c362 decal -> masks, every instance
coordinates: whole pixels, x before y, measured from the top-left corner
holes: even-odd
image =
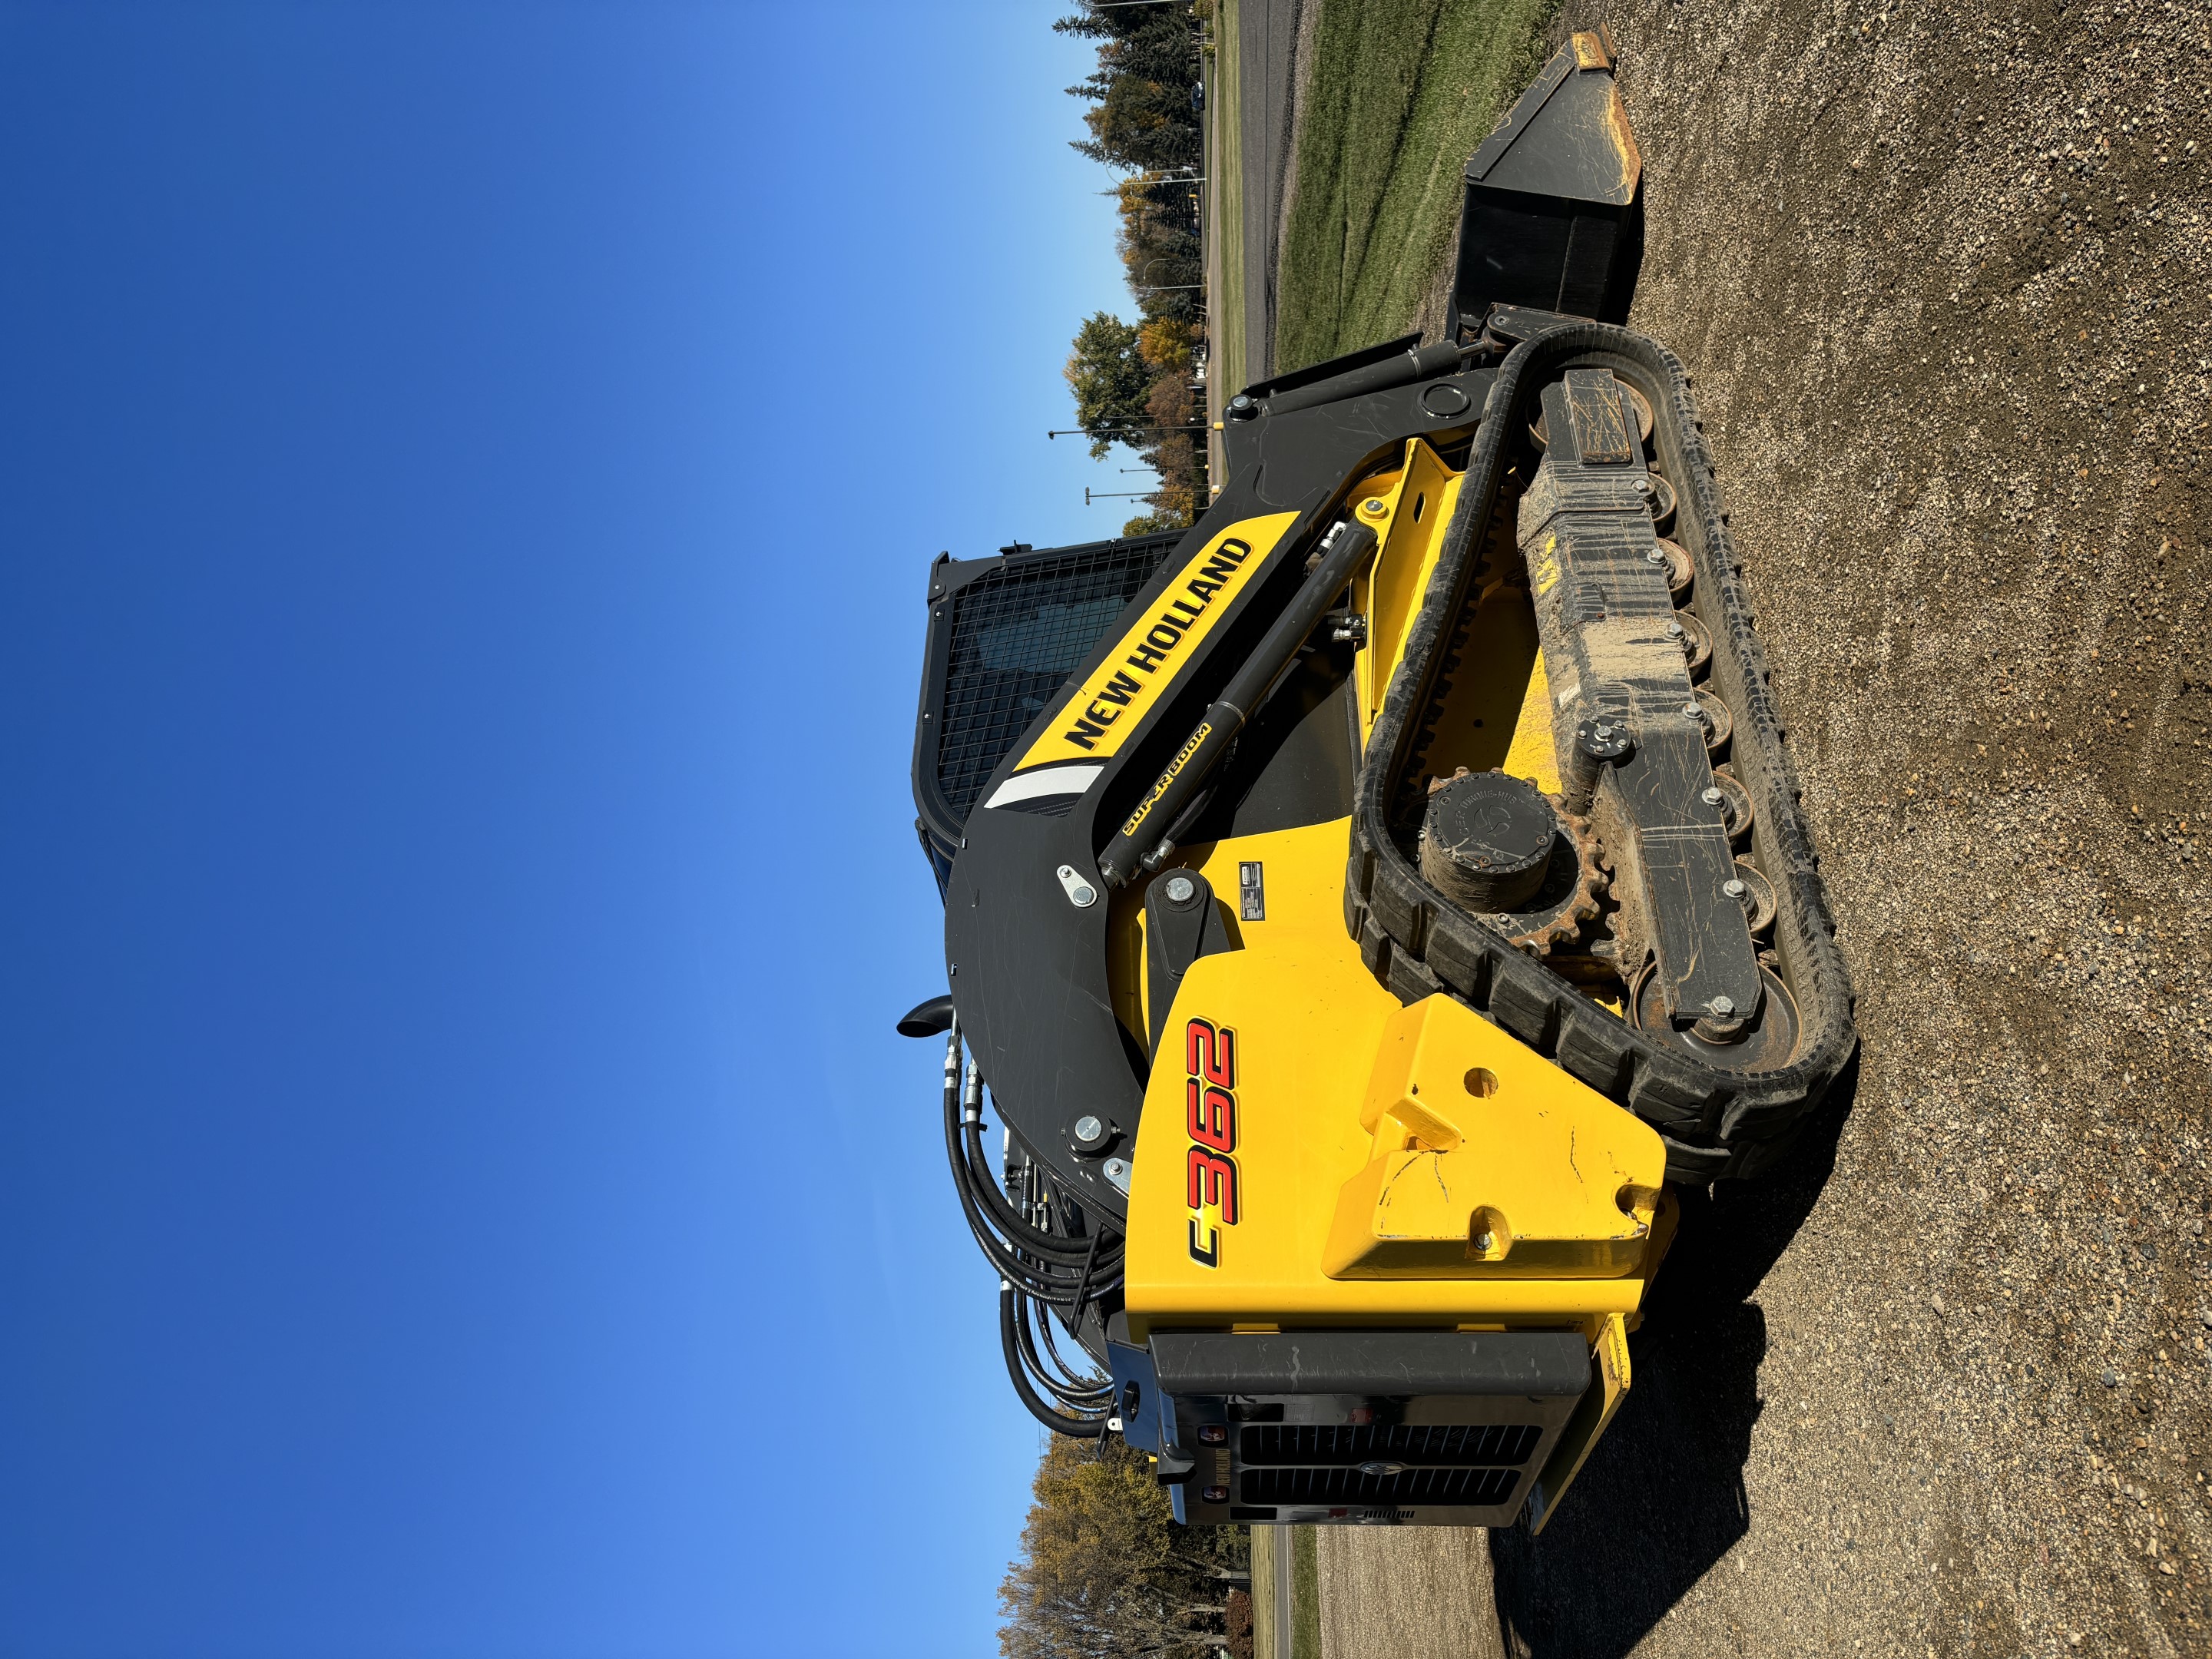
[[[1221,1227],[1236,1225],[1239,1216],[1238,1170],[1233,1155],[1237,1142],[1237,1038],[1234,1030],[1202,1018],[1191,1018],[1186,1028],[1188,1163],[1188,1253],[1192,1260],[1212,1269],[1220,1265]]]

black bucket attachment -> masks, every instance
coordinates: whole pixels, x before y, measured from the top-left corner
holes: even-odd
[[[1468,161],[1454,300],[1462,338],[1472,338],[1494,307],[1509,307],[1625,324],[1641,263],[1643,222],[1640,158],[1613,76],[1615,56],[1610,32],[1602,28],[1575,33]]]

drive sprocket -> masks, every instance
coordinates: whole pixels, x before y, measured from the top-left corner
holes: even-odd
[[[1433,806],[1423,832],[1422,866],[1440,890],[1528,955],[1541,958],[1579,941],[1587,926],[1599,916],[1606,878],[1600,864],[1598,842],[1587,817],[1568,812],[1559,795],[1541,794],[1516,779],[1512,781],[1552,819],[1552,833],[1540,877],[1532,870],[1525,895],[1515,897],[1509,908],[1490,909],[1468,902],[1475,890],[1461,873],[1443,866],[1431,841],[1437,796],[1472,775],[1461,767],[1448,776],[1431,777],[1426,788]],[[1473,775],[1474,778],[1503,780],[1503,775]]]

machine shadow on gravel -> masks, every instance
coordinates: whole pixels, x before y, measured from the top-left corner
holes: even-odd
[[[1535,1538],[1522,1526],[1490,1532],[1496,1602],[1505,1650],[1516,1659],[1620,1659],[1747,1532],[1750,1519],[1742,1474],[1760,1407],[1757,1373],[1768,1346],[1765,1314],[1751,1297],[1814,1208],[1834,1167],[1837,1143],[1853,1104],[1859,1064],[1855,1054],[1787,1159],[1759,1182],[1684,1191],[1680,1231],[1654,1287],[1644,1325],[1632,1340],[1633,1386],[1553,1524]]]

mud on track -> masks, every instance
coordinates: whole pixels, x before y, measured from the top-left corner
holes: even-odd
[[[1635,1392],[1551,1530],[1492,1539],[1497,1595],[1510,1651],[1548,1655],[2212,1653],[2208,1142],[2212,672],[2206,513],[2212,355],[2208,15],[2202,7],[1858,5],[1686,0],[1571,9],[1562,26],[1610,21],[1646,167],[1650,234],[1635,320],[1691,367],[1860,994],[1862,1062],[1790,1169],[1766,1185],[1697,1199],[1634,1348]]]

